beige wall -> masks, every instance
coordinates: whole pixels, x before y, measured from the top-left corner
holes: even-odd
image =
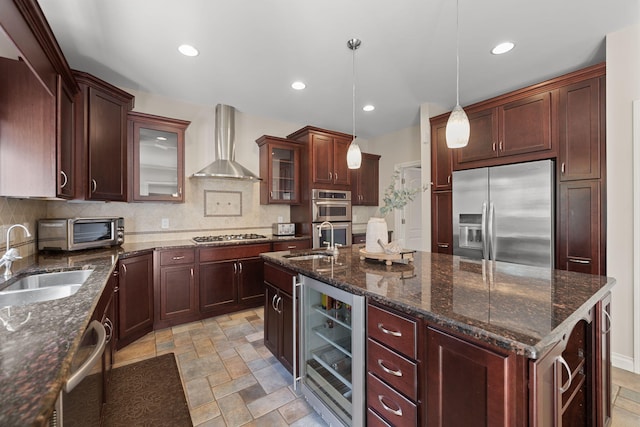
[[[613,364],[629,370],[633,370],[634,346],[634,329],[640,325],[634,325],[633,306],[634,295],[633,286],[634,275],[633,254],[633,168],[640,165],[633,165],[632,102],[640,98],[640,27],[636,26],[613,33],[607,36],[607,156],[607,275],[617,278],[617,284],[613,290],[612,311],[613,324],[612,337]]]
[[[0,197],[0,242],[0,253],[4,253],[6,244],[6,231],[12,224],[21,224],[27,227],[32,235],[32,237],[26,237],[22,229],[17,228],[13,230],[10,237],[12,246],[16,247],[19,251],[21,256],[27,256],[35,253],[35,241],[37,220],[46,216],[46,202],[35,200],[28,200]]]
[[[123,88],[135,96],[136,111],[192,121],[185,135],[185,194],[186,202],[182,204],[158,203],[102,203],[51,201],[47,203],[47,217],[102,216],[121,216],[125,217],[126,240],[130,242],[180,239],[205,234],[224,234],[238,232],[270,233],[272,223],[282,217],[283,222],[289,220],[289,208],[285,206],[259,205],[259,184],[243,181],[187,178],[214,160],[214,105],[199,105],[186,103],[155,95]],[[283,137],[305,125],[288,123],[245,114],[238,110],[235,117],[236,160],[253,172],[259,175],[259,151],[255,140],[264,134]],[[242,216],[205,216],[204,199],[205,191],[229,191],[241,193]],[[169,220],[169,229],[161,229],[161,221],[164,217]]]

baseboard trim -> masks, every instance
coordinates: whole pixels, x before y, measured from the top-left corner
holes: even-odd
[[[612,366],[632,372],[634,372],[634,358],[615,353],[611,353]],[[639,371],[634,373],[640,373]]]

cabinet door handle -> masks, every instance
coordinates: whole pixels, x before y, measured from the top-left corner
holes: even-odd
[[[178,192],[178,196],[181,196],[182,194],[182,187],[179,187]]]
[[[384,400],[384,396],[380,395],[378,395],[378,399],[383,408],[387,411],[397,416],[401,416],[403,415],[401,406],[397,408],[399,409],[393,409],[384,403],[383,398]]]
[[[190,274],[192,279],[194,278],[194,270],[192,267],[190,270]]]
[[[499,151],[503,151],[503,141],[500,141],[499,144]]]
[[[565,162],[562,162],[561,165],[561,173],[564,174],[565,174]]]
[[[610,332],[611,328],[612,322],[610,315],[606,310],[602,310],[604,315],[607,319],[607,326],[606,330],[602,331],[602,334],[606,334]]]
[[[440,248],[449,248],[449,244],[445,243],[440,243],[436,245]]]
[[[238,273],[241,274],[242,274],[243,270],[243,266],[242,262],[238,262],[239,269]]]
[[[450,184],[451,182],[451,175],[448,175],[447,179],[447,183]]]
[[[185,258],[185,256],[176,256],[172,257],[172,259],[178,261],[176,260],[181,260]]]
[[[276,294],[275,293],[272,299],[272,307],[277,313],[276,302],[276,298],[279,296]]]
[[[329,179],[332,180],[333,179],[333,175],[332,172],[329,172]]]
[[[110,319],[109,318],[105,318],[103,325],[105,328],[107,334],[106,337],[106,343],[110,342],[113,335],[113,325]]]
[[[401,337],[402,335],[402,333],[397,331],[390,330],[385,328],[382,323],[378,323],[377,327],[380,330],[385,334],[394,336],[395,337]]]
[[[377,362],[383,371],[391,375],[399,377],[402,377],[403,375],[402,371],[400,369],[396,370],[393,370],[385,366],[382,359],[378,359]]]
[[[283,301],[281,296],[280,298],[279,296],[277,304],[278,309],[278,313],[281,314],[282,314],[283,305]]]
[[[337,181],[338,179],[338,174],[339,173],[335,172],[335,176],[334,180]]]
[[[590,264],[590,261],[588,260],[582,260],[573,258],[569,258],[568,261],[569,262],[581,264]]]
[[[494,143],[496,142],[492,143],[492,151],[494,151],[495,153],[496,149],[496,143]]]
[[[238,272],[237,262],[234,262],[233,267],[233,272],[235,276]]]
[[[127,271],[127,268],[125,264],[123,264],[121,265],[122,271],[122,275],[126,275]]]
[[[91,192],[94,193],[97,189],[97,183],[95,179],[91,179],[91,188],[92,188]]]
[[[572,376],[571,371],[565,359],[561,356],[559,356],[557,360],[560,364],[562,364],[565,369],[567,372],[569,378],[566,384],[560,386],[559,391],[562,393],[566,392],[570,387],[571,385],[572,380]]]
[[[275,198],[273,196],[273,191],[270,191],[270,195],[271,199]]]
[[[67,176],[65,172],[61,170],[60,173],[62,176],[62,177],[64,180],[62,184],[60,186],[61,189],[65,187],[67,185],[68,181],[68,180]]]

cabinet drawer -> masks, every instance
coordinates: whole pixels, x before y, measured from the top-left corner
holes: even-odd
[[[367,413],[367,426],[370,427],[391,427],[391,424],[390,424],[382,418],[370,408],[368,408]]]
[[[368,305],[367,310],[367,332],[369,337],[372,337],[398,352],[403,354],[413,359],[417,358],[417,348],[416,337],[417,321],[400,316],[378,307]]]
[[[275,242],[273,244],[273,251],[282,251],[298,249],[309,249],[311,246],[310,240],[293,240],[295,241]]]
[[[199,262],[205,262],[236,259],[254,257],[258,256],[262,253],[271,252],[271,243],[265,243],[263,244],[230,246],[199,248]]]
[[[268,263],[264,263],[264,280],[269,283],[286,292],[290,295],[293,295],[293,279],[297,274],[291,271],[277,267],[275,265]]]
[[[160,251],[160,262],[161,266],[181,264],[190,264],[194,263],[195,257],[195,253],[193,249],[183,249],[179,250]]]
[[[381,345],[374,341],[369,339],[367,345],[367,370],[386,382],[392,387],[409,397],[414,401],[417,401],[418,379],[417,364],[409,360]]]
[[[416,405],[369,373],[367,376],[367,398],[368,406],[383,417],[386,421],[395,426],[417,426],[417,417],[418,413]]]

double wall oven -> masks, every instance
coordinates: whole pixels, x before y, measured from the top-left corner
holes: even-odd
[[[343,246],[350,246],[352,243],[352,214],[351,191],[332,190],[312,189],[312,222],[313,248],[318,248],[325,247],[327,243],[331,241],[331,229],[329,226],[319,227],[325,221],[329,221],[333,226],[334,243]]]

